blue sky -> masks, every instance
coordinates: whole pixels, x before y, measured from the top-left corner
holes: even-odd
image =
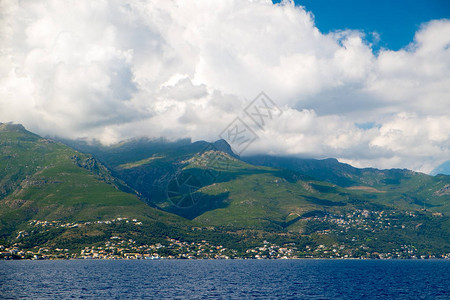
[[[446,0],[360,0],[356,1],[350,0],[294,0],[295,4],[303,6],[309,11],[314,14],[316,26],[324,33],[335,30],[352,29],[361,30],[368,34],[369,42],[371,39],[370,32],[377,32],[380,36],[380,42],[374,45],[374,50],[381,47],[393,50],[398,50],[404,47],[413,41],[414,35],[423,23],[435,19],[450,18],[450,1]],[[276,3],[281,1],[272,1]]]

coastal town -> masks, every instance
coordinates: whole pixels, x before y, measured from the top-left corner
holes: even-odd
[[[323,216],[317,216],[309,219],[311,220],[323,223],[329,223],[334,229],[325,230],[321,232],[325,234],[332,232],[337,233],[342,233],[347,232],[353,229],[356,230],[362,230],[372,232],[378,232],[395,228],[399,228],[404,229],[411,226],[417,228],[421,226],[421,223],[416,221],[419,217],[418,212],[410,211],[403,212],[401,213],[397,211],[376,211],[355,209],[354,211],[343,214],[326,214]],[[436,217],[442,217],[442,213],[433,213],[432,215]]]
[[[194,241],[184,241],[168,237],[163,242],[148,244],[139,243],[132,239],[117,235],[110,236],[108,240],[81,248],[76,250],[58,247],[35,247],[31,249],[24,249],[21,245],[20,240],[36,232],[48,231],[52,229],[82,228],[97,225],[125,225],[138,227],[144,224],[136,219],[120,218],[91,222],[65,223],[58,221],[45,221],[33,220],[28,223],[30,229],[17,232],[16,243],[9,245],[0,245],[0,259],[30,259],[34,260],[47,259],[148,259],[152,260],[165,259],[285,259],[308,258],[361,259],[432,259],[436,258],[450,259],[450,253],[444,253],[438,256],[419,253],[414,245],[404,245],[386,252],[374,251],[367,243],[359,241],[362,237],[358,234],[352,235],[353,231],[373,232],[395,228],[402,229],[419,226],[421,224],[413,221],[418,218],[417,212],[408,212],[400,216],[394,211],[390,212],[362,210],[356,210],[350,213],[338,215],[328,214],[321,216],[308,217],[308,221],[312,224],[327,224],[327,229],[317,230],[313,235],[325,237],[329,235],[342,235],[346,236],[343,243],[321,244],[313,243],[305,245],[298,245],[294,242],[287,243],[280,245],[265,240],[259,245],[245,249],[238,250],[212,243],[206,240]],[[191,230],[202,230],[196,227]],[[371,240],[365,236],[365,241]]]
[[[334,245],[330,246],[320,245],[314,248],[306,246],[305,251],[299,251],[294,247],[286,246],[282,247],[268,243],[255,248],[247,249],[243,255],[239,255],[236,250],[212,245],[204,240],[196,243],[189,243],[171,239],[168,246],[160,244],[150,245],[136,245],[134,240],[123,240],[117,237],[112,237],[110,241],[106,242],[103,246],[97,246],[85,247],[78,253],[70,253],[69,249],[65,249],[45,247],[40,247],[33,250],[23,250],[16,246],[10,247],[6,247],[0,244],[0,259],[29,259],[33,260],[50,259],[149,259],[153,260],[164,259],[289,259],[312,258],[357,259],[432,259],[440,258],[443,259],[450,259],[450,253],[439,257],[433,256],[418,255],[416,250],[413,246],[404,245],[399,249],[394,252],[384,253],[364,253],[364,247],[360,249],[361,255],[353,256],[346,254],[342,254],[354,251],[353,249],[347,249],[342,245]]]

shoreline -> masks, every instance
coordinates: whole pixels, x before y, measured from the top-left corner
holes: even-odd
[[[168,260],[173,261],[179,260],[180,261],[207,261],[225,261],[248,260],[256,261],[271,260],[275,261],[294,260],[353,260],[360,261],[364,260],[383,261],[433,261],[445,261],[450,260],[450,258],[439,258],[435,257],[433,258],[265,258],[261,259],[253,258],[232,258],[226,259],[204,258],[186,259],[188,258],[165,258],[151,259],[139,258],[135,259],[121,258],[55,258],[33,259],[20,259],[14,258],[8,259],[2,258],[0,261],[117,261],[121,260],[126,261],[164,261]]]

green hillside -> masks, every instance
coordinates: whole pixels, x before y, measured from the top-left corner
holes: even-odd
[[[262,156],[239,159],[221,142],[220,151],[218,145],[202,142],[191,143],[185,140],[172,143],[159,140],[134,140],[109,147],[99,147],[82,144],[81,147],[99,157],[105,164],[111,167],[115,175],[138,191],[143,199],[150,204],[191,219],[206,221],[218,224],[255,224],[271,222],[282,223],[294,216],[316,210],[325,211],[336,211],[372,208],[383,209],[424,210],[449,214],[450,210],[450,176],[432,176],[407,170],[397,170],[358,169],[333,159],[323,160],[306,160],[291,158]],[[186,194],[195,195],[195,205],[188,199],[178,205],[173,205],[172,196],[166,193],[173,190],[172,182],[190,173],[195,187]],[[224,218],[218,217],[223,212]]]
[[[55,221],[64,223],[110,220],[117,218],[137,219],[145,222],[149,226],[147,234],[151,236],[151,224],[162,223],[168,225],[173,224],[178,227],[184,224],[184,220],[177,217],[152,208],[140,200],[135,195],[121,191],[127,189],[123,182],[112,177],[108,170],[90,155],[80,153],[60,143],[45,139],[27,131],[20,125],[0,124],[0,237],[5,238],[18,230],[28,228],[31,222]],[[97,236],[102,236],[102,232],[97,232]],[[58,232],[55,236],[62,233]]]
[[[396,207],[400,209],[419,209],[424,208],[431,211],[450,213],[450,176],[444,175],[432,176],[417,172],[405,169],[395,169],[381,170],[370,168],[358,169],[347,164],[341,163],[334,159],[317,160],[311,159],[303,159],[291,157],[277,157],[260,155],[262,156],[247,157],[243,160],[253,164],[286,169],[308,175],[322,181],[325,181],[345,188],[347,192],[369,199],[373,202]]]
[[[433,177],[409,171],[407,175],[399,176],[399,181],[373,187],[367,186],[343,187],[289,170],[251,165],[220,151],[211,150],[198,154],[190,159],[183,161],[181,174],[189,174],[196,178],[200,188],[186,192],[195,200],[184,207],[174,208],[168,205],[168,210],[192,219],[201,224],[237,231],[247,229],[260,230],[282,234],[295,233],[309,237],[316,243],[340,244],[350,245],[354,254],[358,253],[355,249],[363,249],[362,253],[376,252],[383,253],[411,245],[422,251],[448,253],[450,249],[450,229],[448,184],[449,180],[448,176]],[[421,201],[425,201],[425,210]]]
[[[357,169],[334,160],[301,162],[300,160],[274,157],[261,161],[243,160],[235,155],[225,140],[212,143],[183,140],[175,142],[144,139],[132,140],[111,146],[67,140],[62,143],[40,137],[27,131],[20,125],[0,124],[0,248],[2,243],[25,249],[38,249],[43,246],[56,250],[63,247],[79,256],[100,255],[125,257],[128,252],[184,258],[192,257],[380,257],[445,256],[450,253],[449,176],[439,175],[434,177],[406,170]]]

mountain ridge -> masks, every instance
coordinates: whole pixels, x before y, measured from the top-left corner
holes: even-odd
[[[167,243],[169,237],[193,241],[205,239],[231,247],[244,256],[253,253],[248,247],[269,240],[281,244],[304,245],[293,252],[303,257],[310,255],[305,245],[318,247],[320,255],[325,255],[319,246],[341,244],[350,256],[387,254],[412,242],[423,253],[444,255],[449,248],[450,235],[449,200],[450,176],[440,175],[434,177],[407,170],[358,169],[331,159],[320,161],[270,157],[242,158],[234,154],[226,141],[209,142],[184,140],[176,142],[143,139],[131,140],[110,146],[67,141],[73,148],[51,139],[44,139],[19,126],[11,125],[0,126],[0,190],[5,190],[0,199],[0,239],[22,245],[63,245],[77,249],[87,244],[105,243],[114,236],[134,240],[138,238],[144,246],[147,240]],[[82,228],[54,228],[47,232],[44,227],[35,227],[42,222],[72,222],[70,226],[90,223],[96,220],[104,222],[99,225],[86,225]],[[116,225],[117,218],[137,221]]]
[[[285,173],[294,172],[289,176],[306,176],[319,181],[336,185],[343,189],[341,193],[349,192],[362,194],[372,191],[370,197],[387,198],[384,204],[388,201],[401,202],[409,201],[417,210],[420,205],[432,209],[441,205],[435,194],[426,192],[422,185],[426,184],[429,189],[435,192],[443,188],[449,181],[448,177],[432,177],[428,175],[405,169],[392,169],[380,170],[373,168],[367,168],[359,169],[347,164],[343,164],[332,158],[323,160],[307,159],[302,159],[294,157],[277,157],[265,155],[241,157],[234,154],[228,144],[224,140],[213,143],[202,141],[188,143],[185,140],[182,146],[176,142],[165,142],[163,147],[155,148],[151,142],[138,145],[135,151],[141,156],[133,158],[132,152],[127,152],[126,159],[129,164],[143,157],[149,159],[147,164],[135,164],[134,168],[126,170],[116,170],[115,165],[115,157],[110,156],[100,153],[100,157],[106,158],[105,163],[115,170],[118,177],[128,182],[135,178],[142,184],[133,186],[137,190],[143,190],[143,198],[146,194],[154,196],[146,198],[152,203],[159,192],[152,188],[159,185],[164,190],[164,183],[160,179],[172,177],[169,175],[186,168],[193,170],[200,174],[203,167],[199,166],[200,171],[188,163],[190,157],[194,157],[203,151],[212,150],[221,152],[216,146],[219,142],[228,154],[240,162],[242,170],[247,169],[244,173],[259,172],[266,172],[265,167],[273,168]],[[133,148],[132,144],[123,144],[119,147],[114,147],[115,156],[120,156],[120,147]],[[215,170],[229,180],[231,175]],[[93,154],[98,153],[99,149],[91,149]],[[157,152],[164,147],[164,152]],[[155,170],[160,170],[157,175]],[[155,173],[153,175],[149,177],[150,173]]]

